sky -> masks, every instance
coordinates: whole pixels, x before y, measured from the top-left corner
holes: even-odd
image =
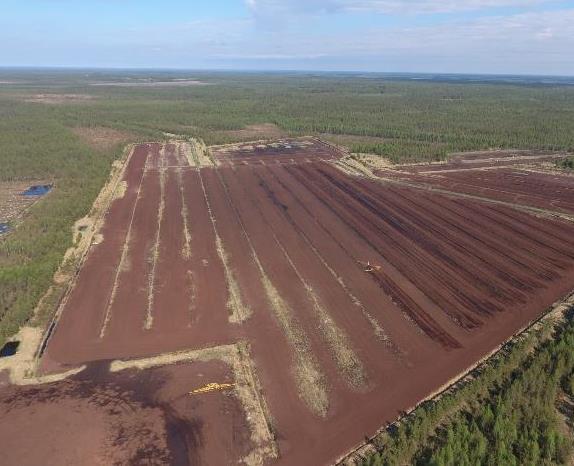
[[[544,0],[160,0],[1,0],[0,19],[0,66],[19,66],[257,70],[305,70],[561,75],[574,76],[574,1]]]

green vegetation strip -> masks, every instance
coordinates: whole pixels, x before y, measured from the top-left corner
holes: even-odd
[[[566,169],[570,170],[574,170],[574,157],[570,157],[561,160],[556,163],[556,164],[558,168]]]

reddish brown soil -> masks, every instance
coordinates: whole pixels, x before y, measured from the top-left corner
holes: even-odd
[[[278,464],[327,464],[457,375],[518,331],[571,289],[574,279],[574,225],[540,218],[509,208],[351,177],[324,160],[339,157],[335,150],[314,140],[313,145],[277,155],[274,148],[253,155],[247,148],[230,154],[215,150],[223,166],[194,169],[169,145],[163,153],[157,145],[137,147],[126,172],[127,193],[108,210],[101,244],[92,246],[43,357],[41,370],[49,372],[99,360],[145,356],[185,349],[196,349],[247,340],[269,409],[279,449]],[[330,406],[324,419],[312,413],[300,396],[293,369],[294,351],[267,300],[258,263],[289,308],[325,378]],[[195,446],[204,464],[222,464],[216,436],[220,431],[243,440],[248,434],[241,415],[224,420],[215,405],[199,409],[205,424],[199,429],[187,423],[173,424],[167,436],[192,439],[198,429],[206,439]],[[350,383],[322,332],[317,304],[327,311],[364,367],[364,384]],[[239,289],[241,304],[253,314],[244,323],[230,323],[229,294],[225,268],[217,249],[216,234],[220,237],[228,266]],[[189,390],[204,369],[186,375],[179,366],[169,369],[175,390]],[[79,376],[88,387],[112,376],[102,371]],[[151,398],[159,389],[146,379],[137,380]],[[152,328],[144,329],[152,282]],[[162,172],[165,180],[163,218],[158,222]],[[180,450],[168,442],[163,452],[173,456]],[[185,226],[189,234],[189,255],[185,255]],[[159,229],[158,257],[151,255]],[[40,417],[36,427],[45,429],[46,417]],[[116,273],[126,244],[123,269]],[[376,336],[369,314],[381,330]],[[109,320],[100,338],[107,311]]]
[[[3,465],[53,465],[74,464],[91,465],[116,464],[236,464],[249,453],[251,447],[248,428],[241,405],[231,391],[220,391],[191,396],[189,392],[214,381],[221,383],[233,382],[233,374],[227,366],[218,362],[203,363],[197,362],[139,371],[131,370],[115,373],[109,373],[105,362],[91,364],[89,368],[73,378],[60,382],[30,387],[0,386],[0,445]]]
[[[159,256],[156,271],[154,306],[167,312],[154,312],[154,326],[162,332],[169,333],[176,331],[182,323],[191,324],[193,301],[193,282],[191,257],[184,256],[185,240],[184,229],[187,222],[187,228],[191,231],[191,226],[180,213],[184,207],[183,178],[181,171],[170,170],[166,175],[165,202],[170,208],[165,210],[161,225]]]
[[[495,152],[455,157],[447,164],[399,166],[394,170],[387,170],[379,172],[382,177],[417,183],[454,192],[487,198],[525,206],[570,214],[574,213],[574,182],[572,177],[567,174],[539,172],[544,168],[544,163],[553,162],[566,156],[562,154],[540,153],[517,154],[505,153],[499,154]]]

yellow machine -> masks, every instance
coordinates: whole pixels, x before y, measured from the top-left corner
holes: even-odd
[[[233,388],[235,384],[231,383],[225,383],[221,384],[213,382],[202,387],[189,392],[191,396],[192,395],[207,393],[209,392],[225,390]]]

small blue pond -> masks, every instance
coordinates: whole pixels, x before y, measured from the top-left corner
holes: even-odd
[[[10,229],[10,227],[8,223],[0,223],[0,235],[1,235],[8,232]]]
[[[5,344],[0,350],[0,358],[5,357],[12,356],[16,354],[20,343],[19,341],[10,341]]]
[[[25,196],[42,196],[46,194],[52,189],[52,185],[35,185],[30,187],[25,191],[21,193],[21,194]]]

